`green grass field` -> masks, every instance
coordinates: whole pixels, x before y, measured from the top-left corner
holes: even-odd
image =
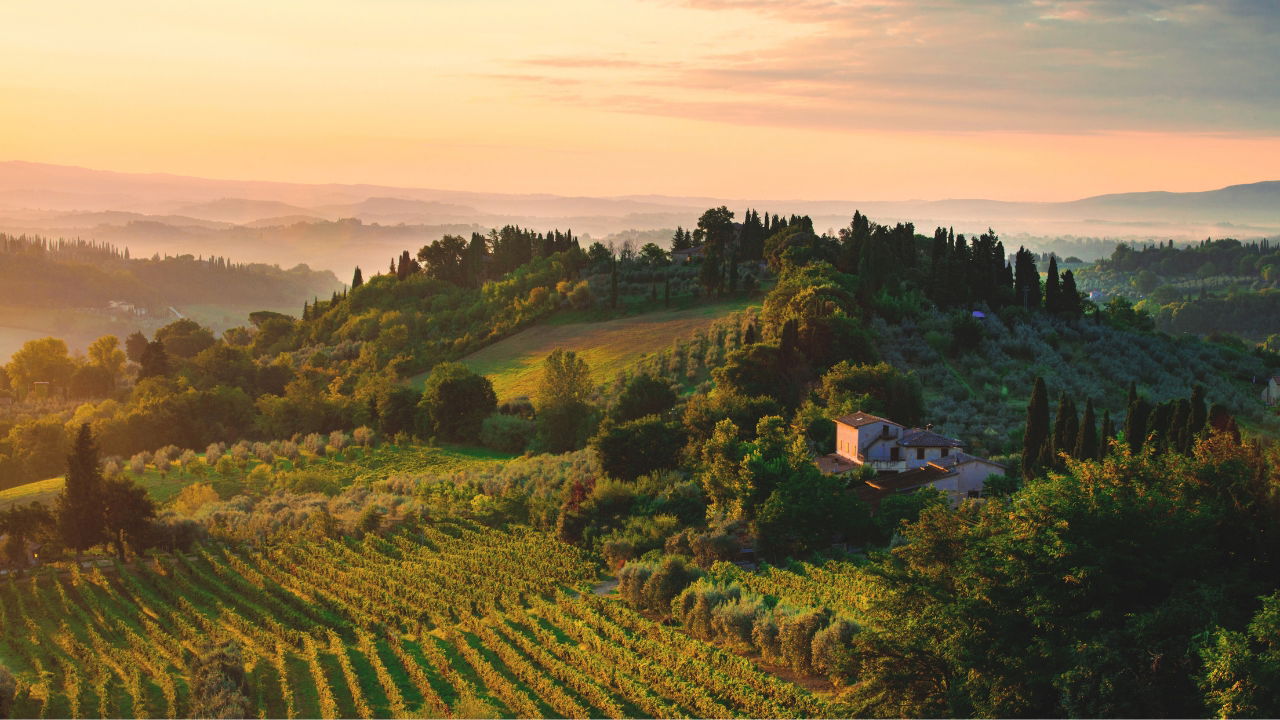
[[[343,487],[365,479],[382,479],[397,473],[447,473],[475,465],[506,460],[513,456],[486,449],[459,446],[391,445],[387,444],[352,458],[350,454],[341,457],[307,458],[304,468],[321,472]],[[211,472],[199,475],[179,469],[176,465],[164,476],[151,465],[139,476],[126,469],[125,474],[147,489],[152,498],[161,504],[169,501],[185,487],[196,482],[209,482],[225,497],[235,493],[243,483],[244,475],[259,463],[251,459],[243,472],[231,477],[221,477]],[[0,491],[0,509],[38,501],[50,506],[62,489],[64,479],[59,477],[16,486]]]
[[[679,310],[654,312],[598,322],[565,322],[563,318],[553,318],[464,357],[461,362],[476,372],[488,376],[500,401],[534,395],[542,373],[542,365],[547,355],[558,348],[575,351],[586,360],[594,382],[605,382],[643,356],[670,346],[674,340],[706,327],[719,318],[758,304],[755,299],[739,298],[728,301]],[[426,376],[425,372],[410,379],[414,386],[420,388]]]

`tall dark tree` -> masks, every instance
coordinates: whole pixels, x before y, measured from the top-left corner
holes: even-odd
[[[691,245],[691,238],[689,238],[682,227],[678,226],[673,236],[671,246],[672,251],[688,249]]]
[[[1041,288],[1038,270],[1035,263],[1033,254],[1024,248],[1019,248],[1015,256],[1015,288],[1015,304],[1020,304],[1029,309],[1036,309],[1041,307]]]
[[[146,349],[143,353],[140,362],[141,369],[138,378],[162,377],[168,375],[170,366],[167,352],[163,343],[157,340],[148,343]]]
[[[1116,429],[1111,417],[1109,410],[1104,410],[1100,430],[1099,457],[1103,456],[1109,449],[1109,442],[1115,437]]]
[[[1044,379],[1037,376],[1028,402],[1026,423],[1024,434],[1022,461],[1022,471],[1024,479],[1031,479],[1037,476],[1041,470],[1040,461],[1044,448],[1050,441],[1049,403]]]
[[[148,343],[146,336],[140,331],[135,331],[126,338],[125,343],[125,348],[127,357],[131,362],[140,363],[143,355]]]
[[[68,461],[64,487],[57,500],[55,511],[59,535],[65,546],[79,553],[105,540],[103,508],[104,496],[104,483],[97,447],[92,436],[88,423],[82,423],[79,429]]]
[[[360,267],[355,267],[355,268],[351,284],[351,289],[353,290],[363,285],[363,276]]]
[[[1051,255],[1044,285],[1044,293],[1045,309],[1052,313],[1059,313],[1063,311],[1062,304],[1060,278],[1058,272],[1057,260],[1055,255]]]
[[[138,552],[145,547],[150,535],[151,523],[156,515],[156,507],[145,489],[131,479],[121,475],[105,479],[103,486],[103,523],[105,534],[121,562],[126,561],[126,546]]]
[[[1060,464],[1059,453],[1065,453],[1070,454],[1074,451],[1079,422],[1076,413],[1074,401],[1065,391],[1060,394],[1060,399],[1054,423],[1054,429],[1052,442],[1053,448],[1052,456],[1055,466]]]
[[[1195,437],[1204,430],[1208,417],[1208,411],[1205,396],[1205,388],[1198,384],[1193,387],[1190,402],[1190,409],[1188,420],[1187,433],[1192,442]]]
[[[1081,419],[1074,450],[1072,454],[1079,460],[1094,460],[1099,458],[1099,446],[1097,422],[1094,405],[1090,397],[1086,402],[1085,408]]]
[[[1146,441],[1148,432],[1148,419],[1151,412],[1151,406],[1143,399],[1139,397],[1130,406],[1127,413],[1124,426],[1124,432],[1125,440],[1133,451],[1137,452],[1141,450]]]
[[[1079,319],[1083,313],[1083,307],[1079,291],[1072,270],[1067,270],[1062,276],[1062,282],[1060,292],[1060,313],[1072,319]]]

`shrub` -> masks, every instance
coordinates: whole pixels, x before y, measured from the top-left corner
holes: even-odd
[[[209,485],[205,483],[194,483],[182,489],[173,500],[173,506],[176,511],[184,515],[192,516],[203,506],[212,502],[217,502],[220,498],[217,492]]]
[[[302,448],[313,455],[320,457],[325,456],[326,446],[326,438],[318,433],[311,433],[304,438],[302,444]]]
[[[643,587],[644,607],[665,616],[670,614],[672,600],[686,587],[700,576],[699,572],[686,566],[683,559],[678,557],[666,557],[662,563],[646,580]]]
[[[206,463],[212,467],[217,465],[225,450],[225,443],[216,442],[208,445],[206,449],[205,458]]]
[[[851,678],[854,668],[854,660],[851,643],[859,628],[851,621],[837,617],[814,635],[811,647],[812,665],[816,671],[825,675],[837,686],[846,684]]]
[[[655,568],[653,564],[632,562],[627,564],[619,571],[618,576],[619,583],[618,588],[619,593],[625,602],[635,609],[642,609],[644,605],[644,587],[653,573]]]
[[[141,475],[145,472],[145,468],[149,459],[149,454],[145,452],[141,452],[131,456],[129,463],[130,470],[136,475]]]
[[[758,596],[734,598],[717,606],[712,613],[711,624],[715,637],[739,649],[751,649],[753,642],[753,630],[757,618],[767,612],[762,599]]]
[[[774,613],[760,613],[754,619],[751,632],[752,643],[766,661],[776,662],[782,659],[778,625]]]
[[[708,569],[717,562],[724,561],[731,561],[739,550],[737,542],[727,534],[714,532],[708,532],[693,535],[690,542],[694,563],[700,567]]]
[[[812,609],[786,618],[779,622],[778,638],[781,656],[794,671],[804,674],[814,674],[812,650],[815,636],[829,621],[825,610]]]
[[[330,433],[328,443],[331,448],[336,452],[341,452],[346,448],[349,443],[349,436],[341,430],[336,430]]]
[[[367,426],[361,426],[352,431],[352,438],[355,443],[364,447],[368,447],[372,445],[374,440],[374,433],[373,429]]]
[[[515,454],[523,452],[528,446],[535,432],[535,422],[515,415],[501,414],[492,414],[486,418],[481,425],[479,439],[483,445],[492,449]]]

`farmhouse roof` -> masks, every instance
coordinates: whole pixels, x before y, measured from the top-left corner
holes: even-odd
[[[1003,469],[1007,469],[1007,466],[992,461],[988,459],[975,456],[962,452],[958,452],[948,456],[935,459],[929,462],[931,465],[935,465],[942,468],[949,469],[953,468],[959,465],[971,462],[982,462]]]
[[[826,474],[838,474],[843,473],[858,467],[858,464],[835,453],[821,456],[816,459],[816,464],[819,470]]]
[[[856,428],[875,423],[886,423],[900,427],[900,424],[887,419],[876,416],[860,411],[838,418],[836,422]]]
[[[964,447],[963,443],[958,440],[947,437],[928,429],[914,428],[904,432],[898,443],[903,446],[916,447]]]

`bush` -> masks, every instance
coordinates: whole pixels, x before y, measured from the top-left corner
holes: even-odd
[[[670,615],[672,601],[681,591],[700,576],[699,572],[686,566],[683,559],[679,557],[667,557],[645,582],[643,588],[644,607],[663,616]]]
[[[825,675],[837,686],[845,685],[851,678],[854,668],[854,660],[851,643],[859,627],[850,621],[837,617],[814,635],[811,648],[812,665],[816,671]]]
[[[782,660],[781,646],[779,638],[779,630],[774,613],[760,613],[754,619],[751,632],[752,643],[766,661],[775,662]]]
[[[372,445],[374,440],[374,433],[373,429],[367,426],[361,426],[352,431],[352,438],[355,443],[364,447],[368,447]]]
[[[633,562],[627,564],[619,571],[618,576],[619,583],[618,588],[619,594],[628,605],[637,610],[644,608],[644,587],[656,568],[653,564]]]
[[[219,494],[209,485],[205,483],[194,483],[183,488],[173,500],[174,510],[184,515],[193,516],[202,507],[209,503],[220,501]]]
[[[497,407],[496,397],[489,379],[456,362],[446,362],[436,366],[427,377],[419,403],[420,427],[424,435],[437,436],[455,442],[474,442],[480,435],[482,423]]]
[[[828,622],[826,611],[813,609],[787,617],[779,622],[778,637],[781,656],[794,671],[804,674],[814,674],[812,650],[815,636]]]
[[[523,452],[528,446],[535,432],[534,422],[515,415],[499,414],[492,414],[483,421],[480,428],[479,441],[486,447],[502,452],[517,454]]]
[[[762,599],[756,595],[752,597],[739,597],[719,605],[713,610],[711,622],[714,633],[717,638],[738,649],[750,649],[753,644],[753,630],[757,619],[767,612]]]

